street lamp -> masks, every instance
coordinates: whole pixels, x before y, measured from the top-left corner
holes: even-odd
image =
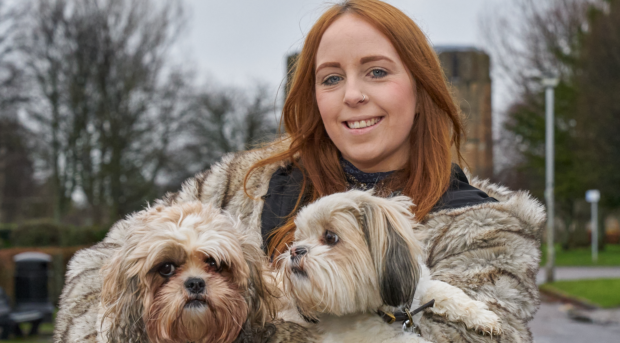
[[[591,237],[592,259],[593,262],[596,263],[598,259],[598,203],[600,199],[600,194],[599,190],[588,190],[586,193],[586,201],[591,203]]]
[[[546,277],[546,282],[554,282],[554,276],[555,255],[554,248],[554,88],[558,85],[559,81],[558,77],[554,75],[549,74],[542,77],[542,84],[545,88],[546,99],[545,103],[546,111],[546,184],[545,195],[547,206],[547,254]]]

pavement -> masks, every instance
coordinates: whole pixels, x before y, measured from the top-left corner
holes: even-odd
[[[540,308],[532,322],[528,323],[533,334],[534,343],[616,343],[620,342],[620,324],[616,323],[589,323],[577,321],[569,318],[567,314],[566,306],[560,303],[542,303]],[[616,310],[614,315],[620,318],[620,310]],[[611,311],[603,311],[603,313],[608,313]]]
[[[620,267],[555,267],[555,276],[556,280],[572,280],[587,279],[610,278],[620,278]],[[537,284],[541,284],[545,282],[545,269],[541,268],[537,275]]]
[[[550,302],[551,300],[544,297],[541,306],[530,325],[534,339],[534,343],[612,343],[620,343],[620,309],[602,310],[586,310],[577,308],[557,302]],[[568,280],[610,278],[620,278],[620,267],[558,267],[555,271],[556,280]],[[537,283],[542,284],[545,279],[545,272],[542,268],[537,275]]]

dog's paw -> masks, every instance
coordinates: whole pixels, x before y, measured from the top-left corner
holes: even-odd
[[[486,335],[498,336],[502,334],[501,321],[498,315],[488,309],[488,307],[482,302],[469,299],[468,301],[463,301],[459,303],[458,307],[452,308],[442,313],[449,320],[455,322],[463,322],[468,329],[473,330],[481,334]]]
[[[475,330],[481,334],[498,335],[502,335],[501,320],[494,312],[490,311],[485,303],[474,300],[468,296],[460,289],[438,280],[430,280],[423,302],[431,299],[435,299],[434,307],[429,310],[435,314],[443,316],[450,321],[455,322],[463,322],[468,329]]]
[[[481,309],[474,315],[469,319],[464,320],[465,325],[468,329],[472,329],[482,335],[486,335],[497,336],[502,335],[501,319],[494,312],[487,310],[483,310]]]

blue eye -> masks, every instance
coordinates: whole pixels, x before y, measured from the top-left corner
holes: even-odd
[[[339,76],[333,75],[331,76],[330,76],[323,81],[322,84],[328,86],[334,85],[339,82],[342,78]]]
[[[373,69],[370,74],[372,78],[381,78],[386,76],[387,74],[387,72],[381,69]]]

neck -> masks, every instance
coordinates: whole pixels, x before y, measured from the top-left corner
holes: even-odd
[[[350,187],[360,188],[362,189],[373,188],[375,185],[388,177],[392,174],[392,171],[385,172],[381,172],[369,173],[363,171],[358,168],[352,163],[348,161],[341,157],[341,165],[345,174],[345,176]]]
[[[379,162],[381,163],[375,163],[371,162],[363,163],[352,161],[347,159],[347,161],[357,168],[360,171],[366,173],[373,173],[392,172],[404,168],[406,164],[394,164]]]

